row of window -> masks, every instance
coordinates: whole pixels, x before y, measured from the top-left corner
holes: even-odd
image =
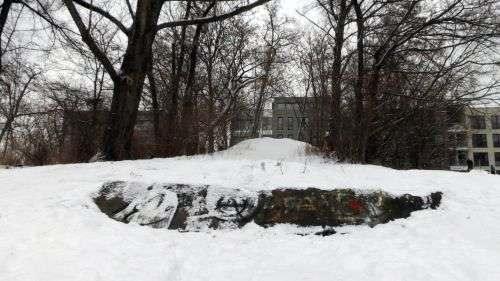
[[[275,104],[275,109],[283,111],[287,111],[292,112],[290,111],[298,112],[302,112],[301,107],[299,104],[283,103],[278,103],[280,104]]]
[[[489,165],[489,156],[487,152],[474,152],[473,154],[473,158],[474,166],[479,167],[488,167]],[[462,166],[466,166],[467,164],[468,155],[467,151],[457,151],[456,158],[454,157],[453,156],[450,160],[450,165],[452,166],[457,165]],[[500,152],[496,152],[494,155],[495,159],[495,166],[500,166]]]
[[[288,134],[287,137],[287,138],[292,139],[294,139],[294,136],[292,134]],[[285,136],[282,134],[278,134],[277,137],[279,139],[281,139]]]
[[[487,142],[487,135],[485,134],[473,134],[472,137],[472,143],[473,147],[480,148],[486,148],[488,147]],[[493,146],[496,147],[500,147],[500,134],[494,134],[492,135],[493,139]]]
[[[289,130],[293,130],[294,128],[294,118],[292,117],[287,117],[287,129]],[[277,129],[279,130],[283,130],[284,128],[284,117],[278,117],[277,120]],[[301,127],[305,127],[308,122],[308,118],[307,117],[303,117],[302,119],[301,117]]]
[[[454,147],[468,147],[466,134],[462,133],[458,133],[456,134],[449,134],[448,136],[450,145]]]
[[[472,129],[486,129],[486,120],[485,116],[470,116],[470,124]],[[495,116],[491,116],[491,123],[492,129],[500,129],[500,115],[493,115]]]
[[[488,167],[489,165],[489,158],[488,153],[484,152],[474,152],[473,155],[474,166],[479,167],[477,166]],[[494,156],[495,158],[495,166],[500,166],[500,152],[495,152]]]

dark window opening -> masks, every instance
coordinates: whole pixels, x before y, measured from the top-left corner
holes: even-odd
[[[472,136],[473,146],[473,147],[482,148],[486,148],[487,146],[487,139],[485,134],[475,134]]]
[[[500,152],[495,152],[495,166],[500,166]]]
[[[485,129],[486,127],[485,117],[483,116],[471,116],[470,118],[471,128],[474,129]]]
[[[493,134],[493,143],[494,147],[500,147],[500,134]]]
[[[293,130],[293,117],[288,117],[288,130]]]
[[[277,126],[278,130],[283,130],[284,125],[283,122],[283,117],[278,117],[277,122]]]
[[[500,129],[500,115],[496,115],[491,117],[491,121],[492,129]]]
[[[474,161],[474,165],[478,167],[483,166],[489,166],[489,164],[488,153],[484,152],[480,152],[478,153],[474,153],[473,155]]]

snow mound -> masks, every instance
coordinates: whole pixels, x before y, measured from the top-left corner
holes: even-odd
[[[244,142],[224,152],[206,156],[37,167],[22,169],[0,170],[0,281],[86,281],[90,280],[123,281],[191,281],[204,280],[261,281],[330,280],[369,281],[403,280],[422,281],[500,281],[500,176],[478,171],[467,173],[419,170],[401,171],[377,166],[341,164],[322,161],[306,161],[286,160],[277,165],[276,159],[296,159],[305,154],[306,144],[290,140],[259,139]],[[250,191],[314,187],[327,190],[342,188],[382,190],[395,195],[409,194],[424,196],[437,190],[445,194],[439,210],[415,212],[409,220],[403,219],[371,228],[360,226],[349,226],[334,228],[340,234],[328,237],[298,236],[298,228],[291,225],[280,225],[264,230],[256,224],[249,224],[240,231],[215,231],[207,233],[188,233],[123,224],[112,220],[100,211],[89,196],[99,190],[103,183],[113,181],[207,185],[233,187]],[[225,190],[215,189],[207,195],[207,204],[215,204],[216,192],[225,195]],[[150,205],[139,205],[144,212],[149,212],[154,200]],[[135,195],[135,188],[125,196]],[[172,207],[176,201],[167,199]],[[252,157],[265,159],[245,160]]]
[[[282,160],[292,161],[295,160],[301,160],[308,156],[306,152],[312,150],[313,146],[307,143],[289,139],[259,138],[257,139],[251,139],[243,141],[228,149],[214,154],[215,157],[219,157],[227,159],[238,159],[259,160],[263,159]]]

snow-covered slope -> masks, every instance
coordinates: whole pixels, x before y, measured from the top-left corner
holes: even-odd
[[[228,150],[216,153],[214,157],[221,159],[235,159],[258,160],[266,159],[279,160],[285,160],[298,161],[302,160],[306,157],[306,153],[312,148],[309,144],[289,139],[259,138],[261,139],[253,139],[244,141],[228,149]]]
[[[305,144],[287,140],[262,139],[245,142],[230,150],[210,156],[54,166],[0,171],[0,281],[96,281],[235,280],[319,280],[380,281],[384,280],[439,281],[500,281],[500,176],[489,175],[483,172],[459,173],[440,171],[399,171],[381,167],[325,163],[318,157],[306,157],[300,150]],[[433,191],[445,192],[441,209],[414,213],[410,218],[375,227],[343,227],[336,230],[341,234],[325,237],[295,235],[300,230],[290,226],[263,229],[252,224],[239,231],[214,231],[210,233],[181,233],[118,223],[99,212],[89,197],[103,182],[114,180],[206,184],[255,190],[290,187],[381,189],[397,194],[410,193],[423,196]]]

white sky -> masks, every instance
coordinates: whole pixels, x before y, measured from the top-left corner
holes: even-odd
[[[317,19],[311,14],[315,13],[312,11],[308,11],[307,6],[309,6],[316,0],[275,0],[280,1],[281,5],[281,13],[286,16],[295,18],[299,24],[299,28],[304,30],[309,28],[311,29],[315,28],[310,24],[300,15],[295,10],[299,10],[303,12],[307,12],[308,16],[313,19]],[[500,68],[496,67],[495,71],[485,74],[482,78],[487,81],[491,79],[500,79]],[[500,43],[497,49],[497,54],[492,54],[492,56],[500,57]],[[493,69],[493,67],[484,67],[484,70],[488,68]],[[500,4],[499,6],[499,12],[500,10]]]
[[[295,16],[297,15],[295,11],[296,9],[300,9],[310,1],[306,0],[281,0],[281,5],[283,9],[284,13],[285,13],[289,16]]]

